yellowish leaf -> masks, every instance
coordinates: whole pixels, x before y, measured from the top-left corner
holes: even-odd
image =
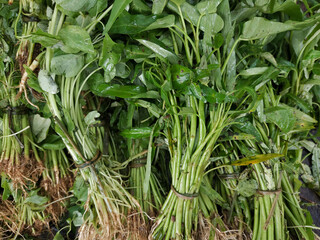
[[[275,158],[281,157],[285,155],[281,154],[272,153],[270,154],[261,154],[248,157],[237,160],[231,163],[230,164],[230,165],[239,166],[243,166],[252,164],[256,164],[262,162]]]

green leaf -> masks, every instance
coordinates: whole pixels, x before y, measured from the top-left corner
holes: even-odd
[[[159,118],[162,113],[161,109],[154,104],[143,100],[138,99],[135,103],[140,106],[146,108],[150,113],[151,114],[155,116],[157,118]]]
[[[313,74],[318,75],[320,75],[320,64],[319,63],[315,63],[312,69]]]
[[[309,103],[298,97],[290,93],[288,93],[287,96],[292,99],[295,104],[297,104],[298,107],[305,112],[308,113],[314,110],[311,105],[310,107]]]
[[[73,214],[73,221],[72,221],[75,227],[80,227],[84,222],[84,217],[81,212],[77,211],[74,211]]]
[[[39,84],[42,90],[51,94],[55,94],[59,92],[59,90],[58,86],[55,82],[51,76],[48,72],[48,71],[42,69],[39,71],[38,78]]]
[[[217,10],[218,5],[223,1],[221,0],[207,0],[205,1],[200,1],[196,6],[196,7],[200,14],[213,13],[215,13]]]
[[[208,14],[204,15],[201,19],[200,25],[200,29],[206,33],[209,34],[213,35],[217,33],[222,30],[224,26],[224,22],[222,18],[217,14],[215,13],[211,13],[213,14]]]
[[[180,6],[182,14],[185,20],[192,23],[195,26],[197,26],[198,20],[199,22],[200,15],[196,8],[195,7],[184,0],[176,0],[175,4],[173,0],[169,1],[167,5],[169,9],[173,11],[178,14],[179,14],[179,10],[178,6]]]
[[[244,24],[243,31],[241,37],[242,39],[247,40],[251,40],[263,38],[267,37],[271,35],[295,29],[294,25],[278,22],[270,21],[264,18],[260,17],[254,17],[253,19],[248,21]]]
[[[137,39],[140,43],[147,47],[157,54],[164,58],[166,58],[169,62],[173,64],[177,64],[179,60],[179,58],[173,53],[152,42],[145,40],[141,39]]]
[[[124,98],[132,98],[136,96],[147,92],[145,88],[141,86],[133,85],[123,85],[106,83],[102,75],[98,73],[97,73],[92,76],[88,82],[89,87],[92,92],[97,95],[103,97],[111,97],[109,96]]]
[[[97,0],[55,0],[55,2],[61,6],[64,9],[68,11],[76,12],[83,11],[87,11],[92,8],[95,4]]]
[[[12,185],[6,177],[7,176],[3,173],[2,172],[1,181],[1,186],[3,189],[2,196],[2,200],[6,200],[10,197],[11,193],[12,186],[9,185]]]
[[[128,4],[131,3],[132,0],[115,0],[113,4],[112,10],[110,16],[106,25],[103,33],[106,34],[107,34],[116,20],[120,15]]]
[[[249,134],[254,136],[258,142],[262,142],[262,138],[259,132],[255,127],[248,117],[241,117],[243,118],[239,118],[235,120],[241,124],[234,125],[236,128],[242,132]]]
[[[90,16],[97,16],[97,14],[101,12],[108,7],[108,3],[107,5],[105,0],[97,0],[95,4],[89,11]]]
[[[145,30],[147,31],[157,29],[167,28],[172,27],[175,23],[175,16],[173,15],[169,15],[159,18],[157,18],[156,21],[149,25]]]
[[[203,95],[207,102],[212,103],[221,103],[232,102],[235,100],[233,96],[227,94],[222,92],[218,92],[211,88],[201,84],[198,86],[200,86],[202,93],[202,97]]]
[[[193,96],[202,101],[206,102],[206,98],[203,95],[202,90],[200,86],[194,83],[192,83],[187,87],[187,91],[186,94]]]
[[[33,134],[34,134],[37,143],[41,142],[45,139],[47,135],[51,124],[51,120],[47,118],[43,118],[38,114],[37,114],[32,117],[31,125]]]
[[[85,123],[89,126],[97,123],[100,121],[96,120],[96,119],[100,117],[100,113],[99,113],[96,111],[92,111],[88,113],[84,119]]]
[[[200,194],[204,194],[208,196],[213,202],[218,202],[223,203],[227,201],[215,190],[211,187],[210,182],[209,183],[205,182],[206,183],[202,182],[200,188],[199,192]]]
[[[305,225],[308,226],[312,226],[313,224],[313,219],[310,212],[309,211],[305,211],[306,217],[306,221]],[[315,239],[315,234],[312,229],[313,228],[309,228],[307,227],[303,229],[307,230],[306,231],[308,236],[308,239],[313,240]]]
[[[245,77],[247,77],[256,75],[260,75],[267,71],[270,68],[266,67],[253,67],[255,68],[250,68],[243,70],[238,74]]]
[[[61,38],[57,36],[47,33],[43,31],[39,28],[38,27],[37,31],[31,33],[31,37],[30,38],[33,43],[39,43],[43,46],[46,47],[50,47],[54,45],[59,43],[61,40]]]
[[[126,138],[137,139],[148,137],[149,137],[152,132],[152,128],[150,127],[138,127],[136,128],[126,129],[121,132],[120,135]]]
[[[291,109],[292,109],[294,115],[296,119],[304,122],[308,122],[314,124],[318,122],[317,120],[313,118],[309,115],[295,108],[290,107],[286,106],[287,107]]]
[[[272,13],[279,12],[279,11],[282,12],[286,13],[290,18],[292,20],[301,21],[303,17],[303,15],[300,6],[295,1],[291,0],[287,0],[280,4],[278,3],[280,2],[275,1],[275,5],[273,10]]]
[[[41,88],[39,84],[38,78],[37,77],[33,71],[26,65],[23,65],[28,75],[28,82],[27,80],[28,86],[41,93],[44,92]]]
[[[238,184],[236,189],[239,194],[245,197],[249,197],[253,196],[256,192],[258,188],[258,184],[255,179],[241,179]]]
[[[186,0],[171,0],[171,2],[172,2],[178,6],[180,6],[186,2]]]
[[[132,4],[131,5],[132,11],[142,13],[147,13],[145,14],[151,13],[151,8],[143,1],[145,0],[133,0]]]
[[[48,202],[49,199],[46,197],[37,195],[37,193],[31,193],[31,196],[27,197],[24,201],[24,203],[29,203],[34,204],[39,206],[43,205]]]
[[[282,132],[287,133],[291,130],[293,129],[295,122],[296,121],[292,110],[284,107],[270,107],[265,110],[265,114],[267,119],[267,122],[272,123],[273,123],[278,126],[281,130]]]
[[[121,54],[122,50],[123,50],[122,45],[114,43],[107,33],[103,41],[102,52],[102,53],[99,60],[99,66],[103,67],[105,71],[104,78],[105,76],[105,82],[110,82],[116,75],[116,69],[115,65],[119,62],[121,58]]]
[[[53,239],[54,240],[64,240],[63,236],[59,233],[61,232],[57,232]]]
[[[59,31],[59,36],[62,40],[65,45],[69,48],[76,51],[77,52],[82,51],[82,52],[94,54],[95,53],[94,48],[89,35],[84,29],[79,26],[73,25],[68,25],[64,27]]]
[[[271,159],[281,157],[285,155],[281,154],[269,153],[271,154],[264,154],[256,155],[248,157],[243,158],[232,162],[231,161],[230,165],[235,166],[247,166],[247,165],[260,163]]]
[[[307,54],[305,55],[304,60],[315,60],[320,58],[320,51],[318,50],[312,50]]]
[[[52,72],[59,75],[64,75],[64,73],[66,77],[73,77],[77,75],[82,68],[84,64],[84,57],[80,55],[70,54],[64,54],[66,55],[61,55],[53,57],[51,61],[51,68],[50,68]]]
[[[140,14],[135,15],[131,15],[128,13],[121,15],[109,31],[110,34],[136,34],[145,31],[163,28],[168,28],[174,25],[175,21],[175,19],[174,15],[169,15],[162,17],[154,15],[150,15],[148,16]]]
[[[76,198],[81,202],[83,203],[87,201],[88,195],[88,187],[84,180],[81,176],[77,176],[74,183],[72,188],[71,189],[71,190]]]
[[[183,90],[188,86],[189,86],[191,82],[194,78],[194,74],[192,70],[186,67],[176,64],[171,66],[172,85],[174,89],[179,90]]]
[[[125,50],[126,59],[131,59],[135,60],[148,58],[152,53],[153,55],[153,51],[148,48],[144,47],[146,46],[136,45],[127,45],[124,50]]]
[[[187,115],[191,115],[195,114],[195,112],[193,108],[191,107],[182,107],[179,112],[178,115],[182,115],[183,116]]]
[[[122,62],[120,62],[115,65],[116,73],[115,75],[118,77],[125,79],[128,78],[131,72],[131,70],[126,63]]]
[[[148,16],[140,14],[136,15],[131,15],[128,13],[124,14],[123,13],[113,25],[111,29],[110,29],[108,33],[111,34],[132,34],[139,33],[143,31],[156,20],[156,17]]]
[[[224,38],[222,34],[221,33],[217,33],[214,37],[213,43],[213,47],[217,49],[221,47],[222,46],[224,42]]]
[[[48,135],[46,139],[45,139],[41,145],[42,148],[49,150],[61,150],[65,148],[65,145],[63,141],[60,136],[59,136],[55,134],[52,134]]]
[[[160,14],[163,12],[165,5],[166,7],[167,1],[167,0],[153,0],[152,11],[153,14]]]

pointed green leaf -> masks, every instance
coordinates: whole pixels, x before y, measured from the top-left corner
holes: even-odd
[[[128,4],[132,2],[132,0],[115,0],[113,4],[112,9],[110,16],[106,25],[103,33],[105,34],[109,31],[116,20],[124,10]]]

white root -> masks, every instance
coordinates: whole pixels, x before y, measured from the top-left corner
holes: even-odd
[[[28,103],[39,110],[39,107],[31,102],[28,97],[27,94],[26,86],[25,85],[27,81],[28,77],[28,75],[27,71],[25,71],[21,79],[19,86],[19,91],[16,96],[16,99],[20,98],[21,94],[24,92],[25,97]],[[29,67],[31,71],[33,71],[39,66],[39,62],[36,58]]]

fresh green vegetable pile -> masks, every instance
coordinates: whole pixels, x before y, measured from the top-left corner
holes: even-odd
[[[320,4],[314,0],[295,1],[245,0],[237,1],[215,0],[38,0],[0,0],[0,127],[1,169],[0,239],[158,239],[269,239],[317,239],[312,218],[299,196],[299,188],[305,185],[320,195],[320,150],[317,130],[320,111]],[[309,155],[311,159],[311,167],[303,162]]]

